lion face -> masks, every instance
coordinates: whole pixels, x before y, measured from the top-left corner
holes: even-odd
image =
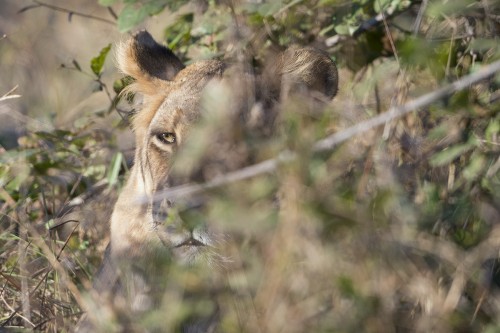
[[[135,163],[127,183],[116,204],[111,221],[111,243],[112,255],[119,260],[132,261],[139,266],[153,258],[172,255],[178,260],[191,262],[199,258],[208,259],[203,254],[214,253],[213,248],[220,238],[200,225],[186,225],[180,217],[175,206],[168,199],[154,200],[155,193],[164,190],[169,182],[173,160],[189,136],[189,132],[202,115],[203,106],[201,101],[208,85],[215,82],[231,92],[231,98],[219,102],[218,107],[227,109],[226,117],[231,119],[213,140],[218,144],[205,144],[205,158],[200,160],[198,170],[191,168],[191,174],[203,174],[202,180],[207,180],[206,170],[222,173],[242,167],[247,163],[254,160],[252,153],[237,137],[246,136],[245,131],[265,135],[272,133],[280,100],[287,98],[291,95],[309,93],[320,94],[328,99],[333,97],[337,90],[337,69],[328,56],[319,51],[311,49],[290,49],[276,57],[275,61],[266,66],[262,74],[257,77],[235,66],[227,70],[223,62],[215,60],[201,61],[185,66],[169,49],[156,43],[148,32],[141,31],[119,47],[117,53],[118,67],[136,80],[128,89],[143,96],[143,105],[133,119],[136,142]],[[185,167],[177,164],[177,169]]]
[[[156,43],[148,32],[142,31],[120,45],[117,52],[118,67],[135,81],[126,89],[144,98],[132,121],[136,145],[134,165],[115,205],[111,219],[111,239],[101,267],[94,281],[94,288],[103,300],[110,300],[119,313],[134,315],[144,313],[161,303],[165,278],[171,259],[183,263],[202,262],[212,268],[222,263],[223,258],[217,246],[226,238],[204,226],[204,214],[198,214],[198,219],[182,218],[193,213],[192,208],[181,212],[181,207],[158,194],[175,182],[205,181],[259,161],[259,145],[249,144],[247,138],[252,139],[273,136],[282,111],[280,106],[286,104],[287,100],[304,102],[300,104],[316,105],[316,100],[328,101],[336,94],[338,84],[337,69],[328,56],[320,51],[308,48],[291,48],[275,56],[265,65],[261,74],[257,75],[246,64],[238,63],[228,66],[218,60],[202,61],[185,66],[169,49]],[[211,114],[210,110],[216,110],[216,130],[203,137],[194,125]],[[196,161],[183,159],[184,154],[194,145],[199,153]],[[86,332],[93,325],[83,317],[79,326]]]
[[[111,243],[113,255],[117,258],[142,260],[163,255],[167,252],[174,255],[182,261],[191,261],[208,246],[213,243],[212,238],[203,227],[186,228],[168,199],[158,202],[153,200],[154,194],[165,188],[174,154],[185,140],[190,129],[200,116],[200,97],[205,87],[210,81],[221,77],[224,69],[223,63],[218,61],[201,61],[185,67],[171,51],[155,42],[147,32],[142,31],[118,47],[118,65],[124,73],[133,77],[136,81],[127,89],[143,96],[142,108],[134,117],[132,122],[136,140],[135,162],[129,179],[115,207],[111,223]]]

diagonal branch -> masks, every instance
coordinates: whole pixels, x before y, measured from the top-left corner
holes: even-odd
[[[319,152],[331,150],[337,145],[352,137],[397,118],[423,107],[427,106],[441,99],[450,95],[455,92],[463,90],[499,72],[500,72],[500,60],[491,64],[484,66],[475,72],[464,77],[433,92],[424,95],[412,100],[401,106],[391,108],[386,112],[366,120],[317,142],[314,146],[314,151]]]
[[[333,134],[315,143],[313,146],[313,152],[326,152],[330,151],[338,145],[353,137],[414,111],[416,111],[456,92],[467,88],[474,84],[486,79],[490,77],[496,73],[500,72],[500,60],[491,64],[484,66],[475,72],[461,78],[460,79],[437,90],[414,99],[401,106],[391,108],[386,112],[361,122],[344,130]],[[163,200],[167,198],[172,200],[191,195],[232,183],[275,171],[280,164],[290,161],[296,158],[296,154],[289,151],[284,151],[279,156],[239,170],[231,172],[205,183],[199,184],[188,184],[175,187],[160,192],[156,194],[154,200],[159,201]]]
[[[10,99],[18,98],[22,96],[21,95],[15,94],[12,93],[18,88],[18,85],[16,85],[16,86],[6,93],[4,95],[0,96],[0,102]]]
[[[96,20],[108,24],[114,25],[117,24],[113,21],[100,17],[89,14],[82,13],[65,8],[50,4],[37,0],[32,0],[34,4],[24,7],[17,13],[21,13],[35,8],[42,7],[48,8],[52,10],[57,11],[69,14],[68,18],[71,22],[71,16],[79,16],[85,18]],[[113,11],[108,9],[111,15],[116,19],[116,15]]]

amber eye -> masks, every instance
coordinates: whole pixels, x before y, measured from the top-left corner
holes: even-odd
[[[169,132],[166,132],[158,134],[157,133],[157,137],[162,143],[167,144],[174,144],[176,141],[176,137],[174,133]]]

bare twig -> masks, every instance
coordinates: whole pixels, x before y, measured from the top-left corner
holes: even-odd
[[[227,174],[221,177],[218,177],[213,180],[203,184],[189,184],[178,186],[156,194],[155,200],[162,200],[165,198],[178,198],[183,197],[215,188],[234,182],[243,180],[274,171],[279,164],[292,159],[295,158],[295,154],[291,152],[284,152],[276,158],[267,160],[262,162]]]
[[[91,19],[105,23],[114,25],[117,24],[113,21],[103,18],[95,16],[88,14],[78,12],[65,8],[57,6],[50,4],[48,4],[38,0],[33,0],[34,5],[32,5],[22,8],[19,12],[21,13],[34,8],[43,7],[51,9],[55,11],[63,12],[68,14],[70,18],[73,16],[78,16],[86,18]]]
[[[373,117],[332,135],[313,144],[313,152],[327,152],[349,139],[411,112],[429,105],[453,93],[467,88],[472,85],[489,77],[500,71],[500,60],[483,67],[477,71],[441,88],[437,90],[414,99],[401,106],[396,107],[392,107],[386,112]],[[297,157],[295,153],[288,151],[283,151],[279,156],[239,170],[225,174],[210,181],[202,184],[188,184],[175,187],[160,192],[156,194],[154,199],[158,201],[166,199],[174,199],[183,197],[215,188],[237,181],[248,179],[263,174],[270,173],[276,170],[278,165],[292,160]]]
[[[60,218],[72,211],[76,207],[83,205],[86,201],[93,197],[98,195],[103,192],[108,185],[109,185],[107,179],[103,179],[98,182],[94,184],[86,191],[80,195],[71,199],[62,206],[55,217]],[[53,227],[55,228],[61,225],[59,224]],[[60,224],[67,223],[64,222]]]
[[[384,29],[389,40],[394,56],[399,67],[401,67],[400,64],[399,58],[395,45],[394,40],[390,31],[386,18],[384,11],[380,12],[382,19],[384,27]],[[380,0],[379,1],[379,6],[380,4]]]
[[[118,19],[118,16],[112,8],[113,7],[107,7],[107,9],[111,16],[116,20]]]
[[[14,119],[19,122],[24,124],[29,130],[37,131],[44,130],[49,130],[53,127],[49,124],[30,117],[23,114],[19,111],[15,109],[9,108],[5,108],[0,110],[0,116],[3,120],[6,116]]]
[[[414,36],[418,35],[422,21],[426,8],[427,8],[428,0],[423,0],[420,6],[418,14],[414,24],[413,31]]]
[[[26,257],[27,251],[27,246],[22,242],[18,243],[20,255],[19,262],[20,271],[21,293],[21,305],[23,320],[26,327],[34,327],[31,316],[31,305],[29,289],[28,284],[28,278],[29,274],[27,268],[27,261]],[[20,238],[27,241],[25,242],[29,245],[27,233],[24,229],[20,229]]]
[[[21,95],[16,95],[18,94],[13,95],[12,93],[18,88],[18,85],[17,85],[14,87],[9,91],[2,96],[0,98],[0,102],[4,101],[5,100],[17,98],[21,97]]]
[[[341,143],[352,137],[365,132],[373,128],[381,125],[389,121],[400,117],[408,113],[429,105],[455,92],[465,89],[471,85],[483,80],[491,76],[500,71],[500,60],[483,67],[476,72],[462,78],[437,90],[414,99],[399,107],[392,107],[386,112],[359,123],[342,131],[336,133],[316,143],[314,147],[314,151],[326,151],[330,150],[340,143]]]

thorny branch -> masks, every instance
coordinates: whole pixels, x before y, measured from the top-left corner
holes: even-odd
[[[500,72],[500,60],[485,66],[473,73],[463,77],[456,81],[430,93],[426,94],[397,107],[392,107],[386,112],[361,122],[344,130],[333,134],[315,143],[312,150],[317,153],[330,151],[338,145],[353,137],[414,111],[416,111],[458,91],[468,88],[473,84],[477,83],[490,77],[496,73]],[[163,200],[167,198],[173,200],[205,191],[238,181],[248,179],[263,174],[270,173],[276,170],[279,165],[294,159],[298,156],[293,152],[287,151],[283,151],[279,156],[239,170],[225,174],[210,181],[202,184],[188,184],[175,187],[160,192],[156,194],[154,200],[159,201]]]

